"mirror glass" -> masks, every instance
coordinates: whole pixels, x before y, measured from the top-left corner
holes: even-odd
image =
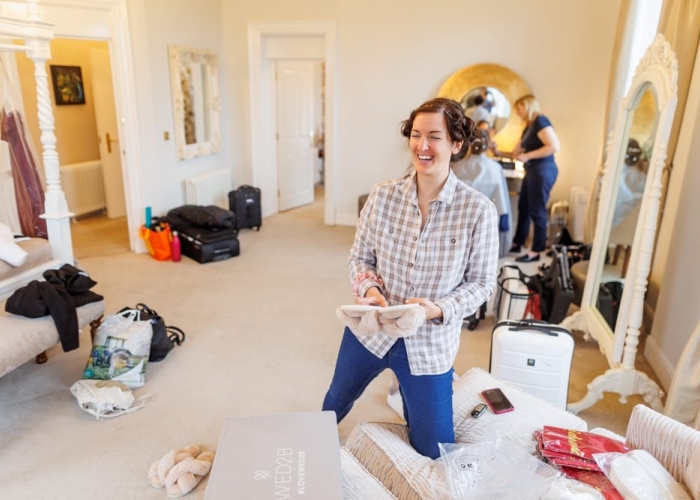
[[[211,51],[184,48],[169,45],[171,86],[173,96],[174,134],[179,159],[186,159],[218,152],[221,148],[220,139],[220,103],[217,78],[218,72],[218,57]]]
[[[511,109],[509,101],[501,91],[494,87],[476,87],[467,91],[460,101],[465,113],[473,119],[478,123],[482,117],[488,121],[491,128],[497,133],[501,130],[510,117]],[[483,115],[475,111],[479,109],[480,105],[484,110]],[[481,98],[483,104],[478,104],[477,96]]]
[[[511,151],[519,141],[522,132],[523,124],[511,110],[514,102],[523,95],[532,94],[529,86],[518,74],[506,67],[496,64],[484,63],[465,67],[452,74],[441,87],[438,92],[438,97],[445,97],[453,99],[461,103],[465,111],[474,107],[474,102],[477,96],[485,97],[490,106],[490,112],[496,132],[493,138],[500,150]]]
[[[600,279],[600,283],[620,282],[623,288],[632,251],[632,245],[638,222],[642,200],[647,181],[647,176],[659,119],[658,100],[653,86],[647,82],[639,90],[629,114],[629,119],[621,145],[623,150],[619,157],[617,184],[611,223],[605,240],[607,250]],[[599,300],[600,288],[594,290],[596,304],[612,331],[615,327],[615,315],[605,309],[610,307],[604,297]]]

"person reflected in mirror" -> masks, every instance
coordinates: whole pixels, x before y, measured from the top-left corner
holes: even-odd
[[[473,105],[466,110],[465,113],[466,116],[473,120],[474,123],[477,123],[481,121],[486,121],[491,127],[493,123],[493,117],[489,110],[485,105],[486,102],[484,96],[480,94],[474,98]]]
[[[322,404],[323,410],[334,410],[340,423],[371,381],[388,367],[398,379],[410,444],[421,454],[437,460],[440,455],[438,443],[454,443],[452,395],[453,365],[459,346],[463,319],[477,310],[491,295],[495,286],[498,260],[498,218],[494,204],[484,195],[461,182],[451,170],[450,164],[463,158],[468,151],[474,124],[464,113],[459,103],[450,99],[436,98],[419,105],[401,125],[401,134],[407,139],[413,167],[406,176],[374,185],[362,210],[348,261],[348,267],[356,304],[377,306],[417,304],[424,310],[426,320],[415,333],[404,337],[390,336],[383,332],[372,335],[356,336],[348,327],[344,331],[331,384]]]
[[[550,192],[558,176],[558,169],[554,157],[560,146],[559,140],[549,119],[541,113],[539,103],[533,95],[525,95],[517,100],[514,105],[515,114],[526,123],[519,142],[511,152],[501,152],[496,148],[493,153],[497,156],[514,159],[524,163],[525,175],[522,181],[518,204],[518,215],[516,229],[510,253],[521,253],[529,232],[531,221],[534,227],[533,241],[529,251],[514,260],[521,262],[532,262],[540,260],[540,253],[546,249],[547,225],[548,214],[547,207]]]
[[[620,178],[620,183],[617,196],[615,200],[615,208],[611,228],[613,229],[620,225],[630,212],[641,202],[646,184],[649,163],[638,141],[633,138],[629,138],[624,161],[625,167]]]
[[[479,191],[493,201],[499,216],[499,256],[503,257],[507,254],[511,244],[510,237],[511,218],[510,211],[510,201],[508,193],[507,181],[500,164],[491,158],[487,156],[491,139],[488,128],[477,128],[474,133],[476,140],[472,143],[470,151],[464,160],[455,163],[451,166],[455,174],[461,181]]]

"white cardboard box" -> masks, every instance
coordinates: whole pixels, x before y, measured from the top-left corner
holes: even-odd
[[[340,450],[335,412],[314,412],[226,419],[205,494],[205,500],[245,500],[272,499],[341,500]]]

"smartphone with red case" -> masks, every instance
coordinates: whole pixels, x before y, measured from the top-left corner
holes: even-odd
[[[483,390],[481,394],[492,411],[496,414],[509,412],[514,410],[513,406],[499,387],[494,389]]]

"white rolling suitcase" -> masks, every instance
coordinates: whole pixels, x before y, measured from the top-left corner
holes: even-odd
[[[491,374],[500,379],[508,382],[562,409],[566,409],[570,371],[574,347],[574,340],[570,331],[560,326],[534,320],[513,321],[509,320],[496,323],[492,336],[490,365],[489,370]]]

